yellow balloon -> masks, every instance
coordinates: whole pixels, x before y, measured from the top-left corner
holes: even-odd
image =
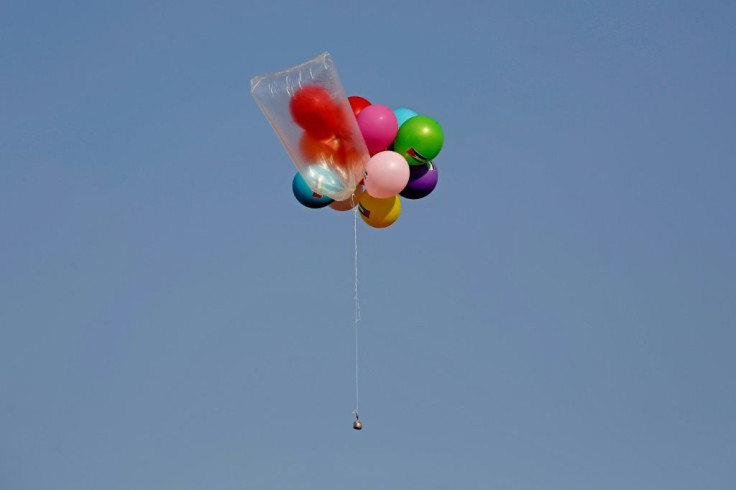
[[[389,226],[395,222],[399,216],[401,209],[401,203],[399,197],[395,196],[381,199],[370,196],[367,192],[364,192],[359,201],[359,209],[362,219],[369,225],[375,228],[384,228]]]

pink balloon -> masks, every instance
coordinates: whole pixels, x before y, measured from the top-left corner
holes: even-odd
[[[363,108],[358,114],[356,118],[368,150],[371,155],[387,149],[390,144],[394,141],[398,130],[398,121],[393,110],[386,106],[374,104]]]
[[[409,165],[406,160],[401,154],[391,151],[383,151],[374,155],[366,164],[364,182],[365,188],[369,195],[378,199],[392,197],[398,194],[407,185],[410,175],[410,170]]]

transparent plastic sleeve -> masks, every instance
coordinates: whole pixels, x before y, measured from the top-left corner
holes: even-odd
[[[327,52],[286,70],[254,77],[251,81],[251,93],[278,136],[289,155],[313,192],[340,201],[349,199],[362,179],[365,166],[370,157],[356,120],[332,59]]]

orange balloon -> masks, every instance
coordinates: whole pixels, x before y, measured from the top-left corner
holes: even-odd
[[[352,138],[345,138],[340,140],[344,153],[340,154],[343,158],[340,163],[346,167],[350,168],[359,173],[362,173],[365,163],[369,160],[369,155],[362,140],[359,142]]]
[[[359,202],[364,192],[363,184],[359,184],[355,190],[354,195],[347,199],[342,201],[334,201],[328,206],[338,211],[347,211],[353,209]]]
[[[339,138],[332,138],[325,140],[320,140],[305,132],[300,139],[300,150],[303,158],[311,164],[316,164],[325,162],[337,164],[343,164],[346,159],[346,151],[345,146]]]

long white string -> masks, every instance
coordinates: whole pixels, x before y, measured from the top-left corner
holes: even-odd
[[[358,251],[357,232],[358,206],[354,206],[353,232],[354,244],[354,321],[355,343],[355,377],[356,399],[356,404],[355,415],[358,416],[359,412],[359,367],[358,356],[359,352],[358,347],[358,324],[360,320],[360,305],[358,291]],[[351,203],[354,203],[355,195],[351,196]]]

